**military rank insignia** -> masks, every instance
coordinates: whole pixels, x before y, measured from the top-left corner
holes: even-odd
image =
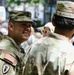
[[[10,65],[6,63],[5,62],[2,68],[2,73],[5,74],[9,71],[10,67]]]

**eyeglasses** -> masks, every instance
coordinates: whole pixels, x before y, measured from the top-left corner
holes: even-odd
[[[43,29],[43,33],[48,33],[50,31],[44,31]]]

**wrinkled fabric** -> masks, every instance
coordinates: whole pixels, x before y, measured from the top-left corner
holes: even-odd
[[[10,37],[6,36],[4,38],[3,40],[0,42],[0,63],[1,65],[0,65],[0,75],[24,75],[24,61],[23,58],[24,58],[24,54],[23,53],[21,53],[21,50],[20,47],[15,43],[15,41],[12,39]],[[6,55],[8,55],[8,57],[5,57]],[[14,61],[14,59],[16,60]],[[16,61],[16,62],[15,62]]]
[[[71,64],[73,63],[74,59],[74,48],[70,42],[69,42],[67,37],[54,33],[50,33],[47,37],[42,38],[38,41],[35,42],[29,49],[26,55],[25,56],[26,62],[25,71],[25,75],[64,75],[65,71],[65,70],[69,70],[70,72]],[[69,63],[69,67],[68,65]]]

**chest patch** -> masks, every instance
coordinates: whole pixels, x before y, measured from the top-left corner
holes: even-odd
[[[5,62],[2,68],[2,73],[5,74],[9,71],[10,67],[10,65],[6,63]]]

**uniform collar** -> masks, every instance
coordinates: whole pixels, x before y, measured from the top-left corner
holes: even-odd
[[[16,49],[20,51],[20,47],[12,38],[8,36],[3,36],[7,39],[10,40],[15,47]]]
[[[69,40],[69,38],[65,36],[55,33],[49,33],[49,35],[47,36],[54,37],[57,39],[62,40]]]

